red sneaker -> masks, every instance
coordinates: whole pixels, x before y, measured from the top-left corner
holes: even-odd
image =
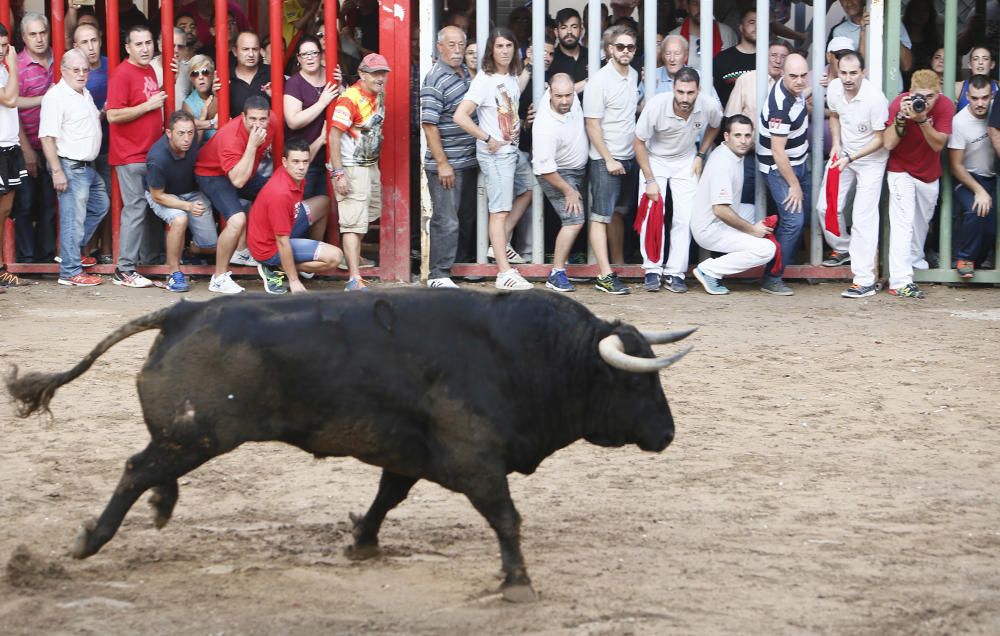
[[[96,258],[91,256],[81,256],[81,266],[85,268],[96,266],[98,264]]]
[[[58,279],[58,283],[62,285],[73,286],[95,286],[100,284],[104,281],[98,276],[81,273],[67,279],[61,278]]]

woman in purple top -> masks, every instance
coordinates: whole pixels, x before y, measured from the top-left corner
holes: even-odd
[[[286,81],[284,89],[285,140],[302,139],[309,143],[313,159],[305,179],[304,198],[328,194],[327,182],[325,169],[326,153],[323,147],[326,139],[325,128],[327,108],[340,93],[340,85],[326,82],[320,43],[316,37],[302,36],[297,45],[294,58],[300,70]]]

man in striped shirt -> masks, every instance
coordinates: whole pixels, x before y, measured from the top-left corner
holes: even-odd
[[[461,204],[467,191],[476,188],[477,163],[474,138],[455,124],[452,118],[469,87],[471,77],[463,62],[467,36],[457,26],[447,26],[439,31],[437,39],[438,60],[425,78],[421,91],[421,123],[427,142],[425,165],[433,209],[430,225],[430,270],[427,285],[431,287],[457,287],[450,277],[450,270],[455,261],[459,244]]]
[[[792,53],[785,60],[782,77],[770,90],[760,116],[760,132],[756,149],[759,169],[764,173],[768,189],[779,208],[779,224],[774,233],[781,248],[782,268],[775,274],[770,274],[771,266],[766,267],[760,290],[773,295],[790,296],[795,293],[781,279],[785,266],[793,261],[798,248],[809,211],[810,192],[809,167],[807,162],[809,114],[806,101],[808,66],[806,59],[798,53]]]

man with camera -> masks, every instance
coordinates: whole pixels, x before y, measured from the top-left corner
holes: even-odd
[[[884,145],[890,152],[887,169],[887,179],[889,190],[890,245],[889,252],[889,293],[900,298],[920,299],[925,295],[913,281],[913,269],[928,269],[928,264],[924,257],[924,244],[939,192],[939,180],[942,173],[940,156],[952,131],[954,103],[941,93],[941,80],[934,71],[923,69],[913,73],[910,90],[897,96],[889,106],[889,119],[884,135]]]

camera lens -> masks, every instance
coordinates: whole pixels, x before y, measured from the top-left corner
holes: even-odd
[[[927,105],[926,100],[922,95],[915,95],[912,99],[911,105],[914,112],[920,113],[925,111]]]

